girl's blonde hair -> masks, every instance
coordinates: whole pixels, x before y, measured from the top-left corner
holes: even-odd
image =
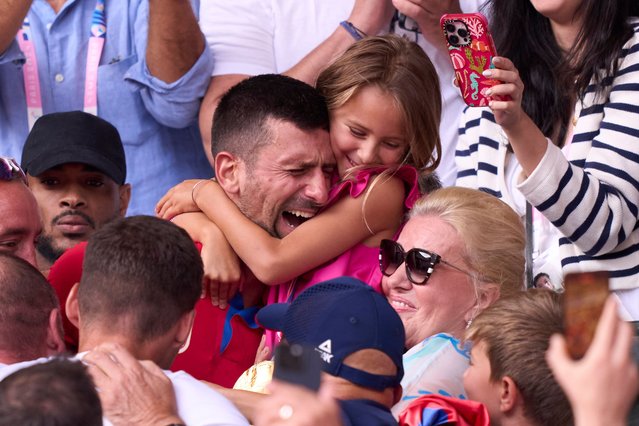
[[[326,99],[329,111],[333,111],[348,102],[361,88],[373,85],[391,96],[402,113],[406,135],[409,145],[405,162],[425,172],[432,172],[440,162],[442,148],[439,135],[439,127],[441,112],[441,97],[438,76],[430,60],[418,45],[395,35],[368,37],[355,43],[342,55],[319,75],[317,82],[317,88]]]
[[[501,296],[513,295],[524,289],[525,237],[524,228],[518,215],[508,205],[492,195],[473,189],[458,187],[447,187],[435,191],[417,201],[410,213],[410,217],[433,216],[438,218],[454,228],[463,241],[465,248],[464,253],[460,253],[472,272],[476,277],[480,288],[482,283],[491,283],[499,286]]]

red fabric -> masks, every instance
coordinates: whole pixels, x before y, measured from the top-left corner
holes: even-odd
[[[68,350],[73,353],[77,353],[78,341],[78,330],[68,319],[66,313],[66,301],[71,290],[75,284],[80,282],[82,271],[82,264],[87,243],[82,241],[72,248],[67,250],[52,266],[47,279],[54,289],[59,300],[63,325],[65,342]]]
[[[208,381],[226,387],[232,387],[239,376],[254,363],[256,353],[263,333],[263,329],[250,329],[240,317],[234,316],[231,320],[233,335],[224,352],[220,354],[220,346],[222,338],[222,332],[228,307],[224,310],[212,305],[209,296],[196,303],[196,314],[190,343],[186,351],[178,355],[171,366],[171,370],[175,371],[184,370],[198,379]]]
[[[438,425],[473,426],[490,426],[490,422],[487,410],[483,404],[475,401],[466,400],[431,394],[422,396],[414,400],[399,416],[399,426],[431,426]]]
[[[183,370],[200,380],[204,380],[231,388],[239,376],[253,364],[263,331],[262,329],[251,329],[240,317],[232,317],[231,322],[233,336],[224,352],[220,353],[222,333],[228,308],[223,310],[212,305],[208,296],[198,301],[195,307],[196,312],[191,340],[185,352],[177,356],[171,367],[173,371]],[[86,241],[66,251],[52,266],[48,278],[60,301],[66,343],[70,352],[77,352],[78,342],[78,329],[67,319],[65,305],[70,291],[74,284],[80,281]],[[196,243],[197,248],[201,251],[201,243]]]

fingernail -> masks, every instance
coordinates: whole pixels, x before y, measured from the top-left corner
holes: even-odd
[[[487,96],[491,96],[493,92],[492,93],[492,89],[487,89],[489,90],[485,90],[487,91],[485,92]]]
[[[492,75],[492,71],[490,70],[484,70],[482,74],[487,77],[493,76]]]

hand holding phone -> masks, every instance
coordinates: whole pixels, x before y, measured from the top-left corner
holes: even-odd
[[[488,96],[485,91],[502,82],[483,76],[484,71],[493,67],[492,62],[493,57],[497,56],[486,18],[481,13],[463,13],[461,14],[445,14],[441,17],[440,22],[447,45],[450,58],[454,69],[456,81],[466,104],[473,107],[488,106],[491,99],[502,100],[499,96]]]
[[[565,291],[563,303],[564,313],[564,331],[568,352],[573,359],[579,359],[583,357],[591,343],[607,298],[609,294],[608,272],[583,272],[567,274],[564,280]]]
[[[318,391],[320,384],[321,368],[322,362],[318,353],[311,347],[294,344],[281,343],[275,349],[273,378],[290,383],[303,386],[313,391]]]

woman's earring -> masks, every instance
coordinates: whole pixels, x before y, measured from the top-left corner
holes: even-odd
[[[467,329],[472,325],[473,319],[471,318],[472,319],[467,320],[466,325],[466,329]]]

